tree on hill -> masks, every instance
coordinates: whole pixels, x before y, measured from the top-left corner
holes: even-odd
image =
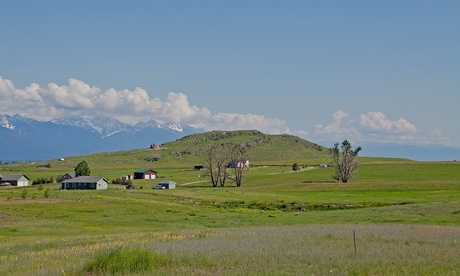
[[[88,164],[87,165],[86,161],[82,161],[75,167],[74,172],[75,170],[75,177],[82,176],[89,176],[90,174],[90,170]]]
[[[341,145],[339,150],[339,143],[335,143],[333,148],[329,148],[333,158],[332,165],[335,169],[335,173],[333,177],[338,181],[342,181],[343,183],[347,183],[356,173],[358,167],[358,163],[354,159],[358,154],[360,150],[361,152],[361,147],[356,147],[358,148],[353,149],[351,144],[348,140],[344,140]]]

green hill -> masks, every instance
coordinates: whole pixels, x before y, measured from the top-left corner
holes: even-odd
[[[200,164],[202,161],[199,156],[199,152],[211,143],[235,143],[244,144],[249,147],[248,153],[250,161],[253,165],[291,165],[296,162],[302,165],[309,165],[329,162],[330,157],[327,148],[298,137],[286,134],[280,135],[270,135],[254,130],[240,130],[238,131],[213,131],[190,135],[184,137],[178,140],[160,145],[159,149],[137,149],[113,152],[105,152],[84,156],[66,157],[64,161],[54,160],[49,161],[52,168],[60,168],[69,165],[75,166],[75,164],[82,160],[86,160],[91,168],[108,167],[121,169],[126,168],[139,167],[182,168]]]
[[[133,170],[141,168],[153,168],[160,171],[191,169],[196,165],[202,165],[203,161],[200,157],[200,151],[212,143],[233,143],[244,144],[249,148],[248,155],[250,162],[253,166],[292,166],[295,162],[302,166],[309,166],[332,162],[327,148],[296,136],[286,134],[276,135],[265,134],[256,130],[239,130],[235,131],[213,131],[189,135],[175,141],[165,143],[154,149],[147,148],[127,150],[114,152],[104,152],[83,156],[66,157],[62,160],[51,160],[40,163],[24,163],[14,164],[0,168],[5,171],[26,173],[32,180],[41,177],[55,177],[73,171],[76,165],[84,160],[88,163],[92,175],[97,175],[112,179],[124,174],[132,174]],[[401,161],[403,159],[377,158],[360,157],[360,160],[367,163]],[[41,164],[49,164],[50,168],[37,170],[36,166]]]
[[[164,144],[165,151],[177,156],[183,156],[184,153],[194,155],[211,143],[230,143],[245,144],[249,149],[249,154],[250,160],[253,165],[283,165],[288,164],[292,165],[295,161],[301,164],[316,164],[322,162],[326,162],[329,157],[327,148],[295,136],[286,134],[278,135],[268,135],[256,130],[239,130],[237,131],[212,131],[198,134],[190,135],[176,141]]]

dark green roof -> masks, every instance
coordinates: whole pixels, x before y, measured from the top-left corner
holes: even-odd
[[[136,173],[144,173],[148,171],[150,171],[157,172],[151,169],[140,169],[133,172]]]

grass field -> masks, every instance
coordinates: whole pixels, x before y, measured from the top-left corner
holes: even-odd
[[[59,184],[46,184],[42,190],[38,187],[0,189],[0,275],[7,275],[300,275],[460,275],[460,162],[432,163],[397,160],[363,158],[358,174],[354,180],[346,184],[332,182],[332,169],[304,165],[300,171],[293,173],[290,166],[258,166],[248,169],[242,187],[237,188],[229,182],[227,186],[213,188],[207,179],[188,165],[184,167],[158,166],[159,174],[178,183],[174,190],[152,190],[159,180],[134,180],[135,190],[122,190],[120,185],[111,185],[107,191],[71,191],[59,190]],[[61,174],[69,171],[78,158],[65,160],[70,164],[56,162],[47,170],[35,169],[35,164],[20,163],[0,166],[0,173],[24,172],[31,178]],[[119,156],[99,164],[89,156],[92,175],[105,175],[109,180],[143,165],[142,161],[116,162]],[[45,199],[44,192],[47,187],[52,187],[51,197]],[[125,152],[128,156],[139,153]],[[23,200],[24,189],[27,195]]]

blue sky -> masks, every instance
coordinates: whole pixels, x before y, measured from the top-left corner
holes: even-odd
[[[460,147],[459,107],[460,95],[460,1],[145,1],[18,1],[6,0],[1,2],[0,83],[0,113],[21,114],[44,120],[56,117],[76,115],[91,116],[107,115],[128,122],[152,119],[185,123],[208,130],[217,129],[257,129],[267,133],[290,133],[316,142],[350,140],[357,143],[376,142],[419,144],[439,144]]]

